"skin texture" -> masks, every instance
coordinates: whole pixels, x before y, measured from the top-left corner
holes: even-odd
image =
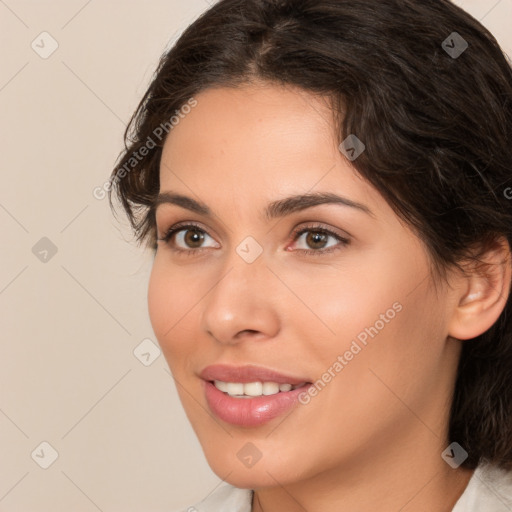
[[[213,88],[196,95],[198,105],[173,130],[165,143],[160,172],[160,191],[187,195],[208,205],[215,214],[210,218],[167,203],[157,208],[157,231],[160,238],[176,222],[195,221],[205,233],[204,242],[194,245],[193,233],[182,232],[167,243],[159,241],[148,290],[149,313],[154,330],[175,380],[182,403],[213,471],[232,485],[256,490],[253,511],[326,511],[343,510],[394,512],[450,511],[465,487],[473,471],[449,468],[440,455],[447,446],[448,415],[462,341],[486,331],[502,312],[510,287],[510,264],[498,266],[490,278],[450,274],[450,286],[440,282],[435,288],[428,257],[422,242],[403,224],[378,192],[362,179],[339,150],[331,114],[325,100],[302,90],[256,82],[236,88]],[[370,327],[397,302],[403,307],[307,405],[298,405],[291,413],[256,428],[235,427],[211,416],[198,375],[206,365],[218,363],[237,365],[256,364],[314,382],[343,355],[360,332]],[[330,191],[367,205],[374,216],[346,206],[321,205],[268,222],[262,215],[267,203],[293,194]],[[325,254],[302,254],[301,249],[321,251],[314,229],[294,240],[293,228],[314,224],[326,227],[349,239],[349,245],[341,245],[333,236],[324,240],[326,246],[340,249]],[[250,265],[236,253],[236,247],[249,235],[263,248],[263,253]],[[249,469],[236,454],[249,441],[261,452],[261,459]],[[508,244],[488,255],[491,262],[501,261],[509,249]],[[193,252],[189,255],[172,251],[175,246]]]

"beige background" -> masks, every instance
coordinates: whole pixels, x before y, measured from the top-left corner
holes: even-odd
[[[193,432],[183,412],[163,356],[159,356],[147,312],[146,291],[152,256],[133,244],[124,216],[119,224],[112,216],[106,199],[95,199],[91,191],[105,182],[121,148],[123,129],[144,91],[162,52],[197,15],[208,7],[207,0],[54,0],[50,1],[0,0],[0,107],[1,111],[0,268],[0,320],[1,332],[0,385],[0,511],[167,512],[194,504],[212,491],[220,481],[209,469]],[[512,0],[458,0],[459,4],[480,20],[494,33],[507,53],[512,56]],[[31,42],[42,56],[55,45],[45,31],[59,44],[57,50],[45,60],[31,48]],[[46,470],[40,466],[52,462],[52,449],[40,443],[47,441],[59,456]],[[53,256],[44,241],[32,249],[45,236],[58,250]]]

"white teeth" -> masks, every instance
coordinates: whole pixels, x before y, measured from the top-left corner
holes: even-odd
[[[239,395],[243,395],[244,393],[244,384],[242,383],[226,383],[226,392],[231,396]]]
[[[277,383],[271,382],[264,382],[262,386],[262,391],[263,395],[270,395],[277,394],[279,391],[279,386]]]
[[[214,383],[217,388],[218,389],[223,392],[227,392],[227,383],[226,383],[222,381],[215,380]]]
[[[283,384],[279,384],[274,382],[263,382],[240,383],[226,382],[215,380],[214,383],[215,387],[221,391],[231,396],[242,397],[246,398],[249,397],[267,396],[276,394],[280,392],[287,392],[303,385],[304,383],[293,385],[287,383]]]
[[[262,394],[262,390],[263,386],[261,382],[254,382],[252,383],[245,383],[243,386],[243,391],[245,395],[252,396],[261,396]]]

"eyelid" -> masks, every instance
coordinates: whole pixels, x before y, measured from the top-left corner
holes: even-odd
[[[199,222],[191,220],[187,221],[181,221],[174,223],[170,223],[170,227],[161,230],[162,232],[162,236],[156,239],[162,240],[168,233],[172,231],[176,231],[183,228],[189,227],[193,227],[205,232],[205,233],[209,234],[209,228],[207,229]],[[162,222],[162,225],[167,224],[167,222]],[[161,231],[158,228],[157,231]],[[157,225],[158,227],[158,222]]]
[[[342,239],[350,239],[353,237],[347,232],[331,226],[318,221],[308,221],[310,222],[303,223],[292,230],[292,234],[295,235],[300,234],[305,231],[314,231],[325,232],[333,235]]]

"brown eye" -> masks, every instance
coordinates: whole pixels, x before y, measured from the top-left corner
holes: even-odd
[[[350,243],[349,239],[345,238],[338,234],[320,225],[305,227],[294,232],[294,240],[296,244],[299,244],[296,250],[305,254],[320,255],[327,254],[342,248]],[[303,247],[300,246],[302,243]]]
[[[314,249],[320,249],[324,248],[328,241],[329,236],[324,233],[319,232],[309,231],[305,239],[308,246]]]
[[[214,247],[218,247],[213,238],[200,227],[192,224],[180,225],[172,226],[162,238],[157,239],[164,242],[173,250],[177,252],[186,252],[191,254],[197,252],[198,252],[204,248]],[[214,243],[206,246],[202,245],[206,242],[208,238]]]
[[[205,239],[204,233],[197,229],[189,229],[187,230],[182,230],[186,232],[185,233],[183,240],[188,247],[193,248],[198,248]]]

